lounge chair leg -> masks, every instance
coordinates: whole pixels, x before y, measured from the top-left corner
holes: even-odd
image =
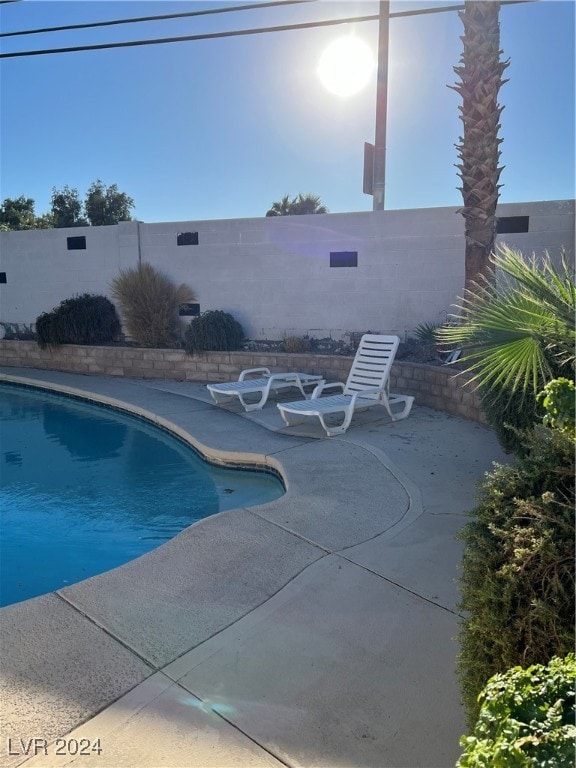
[[[226,395],[221,395],[219,398],[218,396],[214,391],[210,391],[210,392],[212,399],[216,405],[227,402],[232,399],[231,397]]]
[[[286,414],[286,412],[282,410],[280,410],[281,415],[284,422],[286,426],[290,427],[304,422],[306,418],[300,418],[292,419],[290,420]]]
[[[388,414],[391,420],[393,421],[395,420],[395,416],[392,411],[390,405],[388,398],[389,397],[383,396],[382,397],[380,401],[382,406],[384,407]]]
[[[247,413],[248,411],[261,410],[266,402],[268,396],[268,392],[262,392],[261,396],[259,401],[255,403],[247,403],[243,397],[241,393],[238,393],[238,397],[242,405]]]
[[[412,396],[392,395],[392,403],[403,402],[404,406],[403,410],[393,415],[391,413],[393,421],[398,421],[408,417],[409,415],[415,398]]]
[[[350,424],[352,417],[352,410],[350,409],[344,412],[345,416],[341,426],[329,427],[325,422],[322,414],[318,414],[318,416],[322,426],[326,432],[328,436],[334,436],[345,433]]]

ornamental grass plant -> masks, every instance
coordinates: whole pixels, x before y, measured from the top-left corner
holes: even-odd
[[[113,297],[118,302],[124,324],[128,334],[137,345],[145,347],[170,347],[179,346],[181,334],[179,314],[179,307],[183,304],[195,302],[196,298],[190,288],[183,284],[177,285],[166,275],[147,263],[143,263],[137,267],[121,270],[118,276],[111,283]]]

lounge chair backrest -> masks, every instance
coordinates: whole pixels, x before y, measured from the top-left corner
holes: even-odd
[[[373,334],[366,334],[362,336],[344,390],[344,394],[350,394],[370,388],[387,386],[391,368],[400,341],[397,336],[392,336]],[[378,399],[378,393],[368,393],[366,397]]]

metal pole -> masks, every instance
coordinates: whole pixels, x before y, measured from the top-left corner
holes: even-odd
[[[378,59],[376,107],[375,137],[373,183],[373,210],[384,210],[384,199],[386,156],[387,97],[388,85],[389,14],[390,0],[380,0],[379,15]]]

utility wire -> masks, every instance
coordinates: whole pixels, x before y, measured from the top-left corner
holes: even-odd
[[[372,20],[378,20],[378,15],[358,17],[295,24],[261,28],[256,28],[176,37],[144,40],[71,47],[64,48],[39,50],[0,54],[0,58],[9,58],[51,54],[130,47],[180,42],[222,38],[294,30]]]
[[[375,21],[379,19],[379,14],[375,15],[362,16],[268,27],[199,34],[195,35],[166,38],[100,44],[17,52],[0,54],[0,59],[53,54],[86,51],[120,48],[193,41],[225,38],[258,34],[332,26],[356,22]],[[424,14],[446,12],[466,9],[464,5],[453,5],[419,10],[396,12],[390,14],[390,18],[412,16]],[[527,2],[537,2],[541,0],[500,0],[501,5],[526,3]]]
[[[264,2],[226,8],[208,9],[198,11],[122,19],[63,26],[51,27],[0,33],[0,37],[10,37],[71,30],[93,28],[124,24],[163,20],[226,13],[271,7],[314,2],[319,0],[276,0],[272,2]],[[13,2],[17,0],[0,0],[0,2]]]

